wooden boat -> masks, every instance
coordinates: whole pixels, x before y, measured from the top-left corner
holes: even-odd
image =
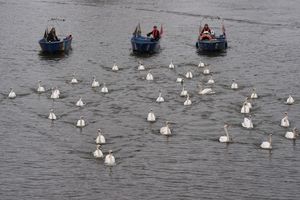
[[[72,38],[73,40],[72,35],[63,36],[62,35],[63,39],[59,39],[56,35],[55,29],[53,24],[50,25],[48,24],[44,34],[44,36],[43,38],[39,40],[39,44],[42,50],[42,52],[49,53],[53,53],[68,52],[71,48]],[[57,27],[58,25],[57,21],[65,21],[65,19],[53,18],[47,21],[49,22],[47,23],[52,22],[50,23],[56,22]],[[47,28],[50,27],[51,29]]]
[[[202,29],[200,25],[198,41],[196,43],[196,47],[198,51],[209,52],[213,52],[226,50],[228,46],[226,37],[224,24],[222,22],[222,34],[216,37],[213,31],[211,33],[207,31],[206,31],[201,34],[200,34]]]
[[[139,23],[135,30],[131,39],[132,49],[134,53],[155,53],[159,52],[160,48],[160,40],[154,40],[154,39],[150,37],[146,37],[141,35],[141,30],[140,25]],[[161,29],[161,34],[162,32],[162,27]]]

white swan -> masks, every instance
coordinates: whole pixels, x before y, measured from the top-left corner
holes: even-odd
[[[294,99],[290,94],[289,97],[288,97],[286,102],[288,105],[292,105],[294,103]]]
[[[288,139],[296,139],[297,135],[298,137],[297,129],[295,128],[291,131],[293,132],[286,132],[285,137]]]
[[[84,105],[84,104],[81,97],[76,103],[76,106],[81,107],[85,106]]]
[[[236,80],[232,80],[231,89],[238,89],[238,84],[234,81]]]
[[[182,86],[182,90],[180,94],[181,97],[186,97],[188,94],[187,90],[185,90],[184,86]]]
[[[104,93],[108,93],[108,88],[107,88],[105,83],[103,83],[103,87],[101,88],[101,92]]]
[[[10,88],[10,91],[8,95],[8,98],[12,99],[16,98],[16,93],[12,90],[14,89]]]
[[[148,114],[147,119],[147,121],[151,122],[155,122],[156,120],[156,118],[154,112],[153,113],[152,108]]]
[[[172,60],[171,59],[171,63],[169,65],[169,69],[174,69],[175,67]]]
[[[52,120],[56,120],[57,118],[55,114],[54,113],[53,109],[51,109],[49,114],[48,119]]]
[[[95,77],[93,77],[92,88],[99,87],[100,85],[98,81],[97,82]]]
[[[107,155],[106,155],[104,164],[105,163],[107,165],[111,166],[115,165],[115,157],[113,155],[113,151],[111,150],[109,150],[109,154]]]
[[[231,138],[230,137],[227,129],[229,125],[227,124],[224,125],[224,130],[226,134],[225,136],[220,136],[219,141],[219,142],[223,143],[227,143],[231,142]]]
[[[267,141],[261,142],[263,143],[259,146],[263,149],[266,149],[271,150],[272,148],[272,134],[270,134],[269,137],[269,141]]]
[[[246,102],[244,102],[242,108],[241,109],[241,113],[246,114],[250,113],[250,109]]]
[[[163,135],[171,135],[171,131],[169,127],[169,123],[170,122],[166,121],[166,126],[160,128],[160,133]]]
[[[118,71],[119,69],[117,65],[115,64],[117,63],[114,63],[112,69],[112,71]]]
[[[52,93],[50,97],[52,99],[58,99],[59,97],[60,92],[57,92],[57,90],[53,88],[52,89]]]
[[[257,92],[256,94],[256,89],[254,87],[252,93],[250,97],[252,99],[257,99],[258,97]]]
[[[204,63],[200,61],[198,65],[198,67],[204,67],[206,65]]]
[[[182,83],[183,82],[183,78],[179,77],[176,79],[177,84],[178,83]]]
[[[289,127],[288,113],[286,112],[285,111],[285,115],[281,120],[281,126],[284,127]]]
[[[101,130],[102,129],[98,129],[98,135],[96,139],[95,140],[96,144],[105,144],[106,142],[105,137],[102,135]]]
[[[75,78],[75,74],[74,72],[72,78],[70,82],[72,84],[77,84],[78,82],[79,81]]]
[[[39,93],[41,93],[45,92],[45,88],[41,86],[41,82],[39,79],[38,84],[37,92]]]
[[[185,106],[191,105],[192,103],[190,99],[188,94],[187,93],[187,98],[184,103]]]
[[[245,100],[244,104],[245,103],[251,110],[252,106],[252,105],[249,100],[249,97],[246,97]]]
[[[156,98],[156,102],[160,103],[163,102],[164,102],[164,98],[162,96],[161,91],[159,91],[159,95],[157,99]]]
[[[59,96],[60,94],[60,90],[56,87],[55,86],[54,93]]]
[[[141,71],[145,70],[144,64],[143,66],[141,62],[139,62],[138,70]]]
[[[212,79],[212,75],[211,75],[207,83],[208,84],[214,84],[215,82],[213,78]]]
[[[185,76],[187,77],[185,78],[192,79],[193,77],[192,72],[190,71],[188,71]]]
[[[214,93],[211,88],[206,88],[202,89],[202,85],[201,84],[197,85],[199,86],[199,92],[197,92],[201,95],[209,94],[213,94]]]
[[[243,123],[242,121],[242,125],[244,128],[251,129],[253,128],[253,125],[251,115],[247,118],[248,117],[245,117]]]
[[[207,68],[206,67],[203,71],[204,76],[205,75],[209,75],[210,74],[210,70]]]
[[[97,144],[96,149],[93,153],[93,156],[96,158],[103,158],[103,154],[101,150],[99,149],[100,147],[100,145],[98,145]]]
[[[77,122],[76,126],[81,128],[85,126],[85,122],[83,118],[83,116],[81,116],[79,120]]]
[[[146,77],[146,80],[151,81],[153,80],[153,74],[152,76],[151,71],[150,69]]]

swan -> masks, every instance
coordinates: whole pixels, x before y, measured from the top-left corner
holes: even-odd
[[[204,67],[206,65],[204,63],[200,61],[198,65],[198,67]]]
[[[73,73],[73,76],[70,83],[73,84],[77,84],[78,82],[78,81],[75,77],[75,73]]]
[[[288,139],[296,139],[297,135],[298,137],[297,129],[295,128],[291,131],[293,132],[286,132],[285,137]]]
[[[100,145],[98,145],[97,144],[96,149],[93,153],[93,156],[96,158],[103,158],[103,154],[101,150],[99,149],[100,147]]]
[[[61,92],[57,92],[57,90],[53,88],[52,89],[52,93],[50,97],[52,99],[58,99],[59,97],[59,93]]]
[[[187,93],[187,98],[184,103],[185,106],[193,104],[192,103],[190,99],[188,94]]]
[[[175,67],[172,60],[171,59],[171,63],[169,65],[169,69],[174,69]]]
[[[253,125],[251,115],[247,118],[248,117],[245,117],[243,123],[242,121],[242,125],[244,128],[251,129],[253,128]]]
[[[257,92],[256,94],[256,89],[254,87],[252,93],[250,97],[252,99],[257,99],[258,97]]]
[[[272,134],[270,134],[269,137],[269,141],[267,141],[261,142],[263,143],[259,146],[263,149],[266,149],[271,150],[272,148]]]
[[[199,86],[199,92],[197,92],[201,95],[209,94],[213,94],[214,93],[211,88],[206,88],[202,89],[202,85],[201,84],[197,85]]]
[[[205,75],[209,75],[210,74],[210,70],[207,68],[206,67],[203,71],[204,76]]]
[[[143,66],[141,62],[139,62],[138,70],[141,71],[145,70],[144,64]]]
[[[252,106],[252,105],[249,101],[249,97],[246,97],[245,100],[244,104],[245,103],[251,110]]]
[[[103,83],[103,87],[101,88],[101,92],[104,93],[108,93],[108,88],[107,88],[105,83]]]
[[[106,155],[104,164],[105,163],[107,165],[111,166],[115,165],[115,157],[113,155],[113,151],[111,150],[109,150],[109,154],[107,155]]]
[[[83,118],[83,117],[82,115],[78,121],[77,120],[77,125],[76,126],[81,128],[85,126],[85,122]]]
[[[185,76],[187,77],[185,78],[192,79],[193,77],[192,72],[188,71]]]
[[[156,98],[156,102],[160,103],[165,101],[164,100],[164,99],[161,94],[161,91],[159,91],[159,95],[157,99]]]
[[[117,63],[114,63],[112,69],[112,71],[118,71],[119,69],[117,65],[115,64]]]
[[[226,134],[225,136],[220,136],[219,141],[219,142],[223,143],[227,143],[231,142],[231,139],[228,133],[228,130],[227,129],[229,125],[227,124],[224,125],[224,130]]]
[[[212,77],[212,75],[211,75],[209,80],[208,80],[207,84],[214,84],[215,82]]]
[[[54,113],[53,109],[51,109],[49,114],[48,119],[52,120],[56,120],[57,118],[55,114]]]
[[[171,131],[169,127],[169,123],[170,122],[166,121],[166,126],[160,128],[160,133],[163,135],[171,135]]]
[[[45,88],[41,86],[41,82],[39,79],[38,84],[37,92],[39,93],[41,93],[45,92]]]
[[[92,88],[99,87],[100,85],[98,81],[97,82],[95,77],[93,77]]]
[[[152,76],[151,71],[150,69],[146,77],[146,80],[151,81],[153,80],[153,74]]]
[[[289,127],[288,113],[286,112],[285,111],[285,115],[281,120],[281,126],[284,127]]]
[[[60,94],[60,90],[56,87],[55,87],[54,92],[58,97]]]
[[[234,81],[236,80],[232,80],[231,89],[238,89],[238,84]]]
[[[185,90],[184,86],[182,86],[182,90],[180,94],[181,97],[186,97],[188,94],[187,90]]]
[[[76,106],[81,107],[85,106],[84,105],[84,104],[81,97],[76,103]]]
[[[244,101],[242,108],[241,109],[241,113],[246,114],[250,113],[250,109],[247,103],[245,102]]]
[[[152,108],[148,114],[147,119],[147,121],[151,122],[155,122],[156,120],[156,118],[154,112],[153,113]]]
[[[294,102],[294,100],[292,96],[290,94],[286,102],[288,105],[292,105]]]
[[[179,77],[176,79],[177,84],[178,83],[182,83],[183,82],[183,78]]]
[[[10,93],[8,94],[8,98],[12,99],[16,98],[16,93],[12,90],[14,89],[10,88]]]
[[[98,144],[105,144],[106,142],[105,137],[102,135],[101,130],[102,129],[98,129],[98,135],[95,141],[97,145]]]

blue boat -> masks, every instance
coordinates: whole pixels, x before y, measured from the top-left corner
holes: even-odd
[[[133,52],[136,53],[145,53],[150,54],[159,52],[160,48],[160,39],[156,40],[150,37],[146,37],[141,35],[141,31],[140,24],[138,24],[134,31],[133,36],[131,39],[131,43]],[[162,25],[161,27],[160,36],[162,35]]]
[[[132,48],[133,52],[144,53],[155,53],[159,52],[160,46],[160,42],[152,39],[152,38],[141,36],[133,36],[131,39]]]
[[[51,42],[46,40],[46,38],[44,38],[40,40],[39,41],[40,46],[43,52],[48,53],[53,53],[66,52],[66,53],[71,49],[72,37],[71,35],[70,35],[65,38],[61,40],[57,41],[55,41]]]
[[[205,52],[213,52],[222,51],[226,50],[228,46],[226,36],[225,29],[223,21],[222,22],[222,34],[218,36],[215,36],[214,31],[207,27],[209,30],[200,27],[199,30],[199,35],[198,40],[196,43],[196,47],[198,51]]]

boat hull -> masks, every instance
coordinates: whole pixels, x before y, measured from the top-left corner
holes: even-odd
[[[224,38],[216,38],[218,39],[208,40],[198,40],[196,43],[196,47],[198,50],[199,51],[204,51],[211,52],[218,51],[222,51],[226,49],[227,49],[227,40]]]
[[[139,36],[135,37],[135,36],[131,38],[131,40],[132,48],[133,52],[140,53],[155,53],[159,52],[160,48],[160,42],[147,37]]]
[[[69,36],[60,41],[51,42],[47,42],[44,38],[39,41],[40,46],[43,52],[48,53],[52,53],[67,52],[71,49],[72,37],[73,36]]]

